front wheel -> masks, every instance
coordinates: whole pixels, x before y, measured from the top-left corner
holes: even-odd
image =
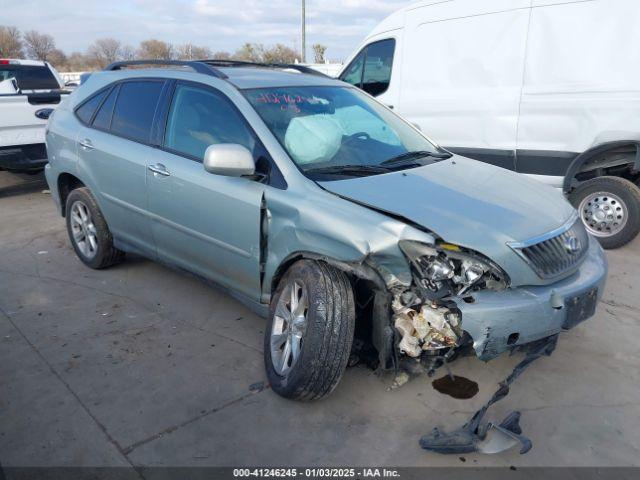
[[[332,392],[341,379],[349,358],[354,335],[355,317],[355,307],[352,287],[346,274],[327,263],[302,259],[291,266],[279,283],[271,301],[269,325],[265,331],[264,348],[265,367],[268,379],[274,391],[285,398],[300,400],[313,400],[321,398]]]
[[[603,176],[583,182],[569,195],[569,199],[573,206],[576,207],[587,230],[594,235],[605,249],[612,249],[620,247],[634,239],[640,230],[640,189],[630,181],[619,177]]]

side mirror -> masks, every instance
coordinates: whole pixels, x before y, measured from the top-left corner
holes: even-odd
[[[232,176],[236,177],[253,175],[255,172],[255,165],[253,156],[247,148],[238,144],[215,144],[209,146],[205,152],[203,164],[205,170],[210,173],[227,176]]]

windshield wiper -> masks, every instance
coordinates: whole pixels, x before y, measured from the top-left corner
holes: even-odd
[[[429,157],[440,159],[445,159],[450,158],[452,154],[445,152],[437,153],[439,152],[423,151],[410,151],[393,157],[382,162],[380,165],[385,165],[389,166],[392,165],[401,164],[411,160],[415,160],[420,158]]]
[[[321,174],[353,175],[363,175],[383,173],[388,173],[391,169],[378,165],[332,165],[334,166],[329,166],[306,169],[304,173]]]

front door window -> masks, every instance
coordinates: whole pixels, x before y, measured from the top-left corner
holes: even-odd
[[[341,77],[342,80],[360,88],[373,96],[377,96],[385,92],[388,88],[390,83],[392,70],[395,45],[395,39],[386,39],[372,43],[365,47],[351,63],[344,72]]]

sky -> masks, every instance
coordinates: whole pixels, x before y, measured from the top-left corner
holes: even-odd
[[[247,41],[266,44],[283,43],[291,47],[300,47],[300,0],[59,0],[0,0],[0,24],[16,26],[24,31],[34,29],[53,36],[58,47],[68,54],[74,51],[84,51],[89,44],[98,38],[112,37],[135,48],[142,39],[155,38],[176,44],[191,43],[208,46],[214,51],[224,50],[232,52]],[[312,59],[311,44],[320,43],[328,47],[326,55],[330,60],[344,60],[375,25],[389,14],[410,2],[406,0],[307,0],[307,60]]]

